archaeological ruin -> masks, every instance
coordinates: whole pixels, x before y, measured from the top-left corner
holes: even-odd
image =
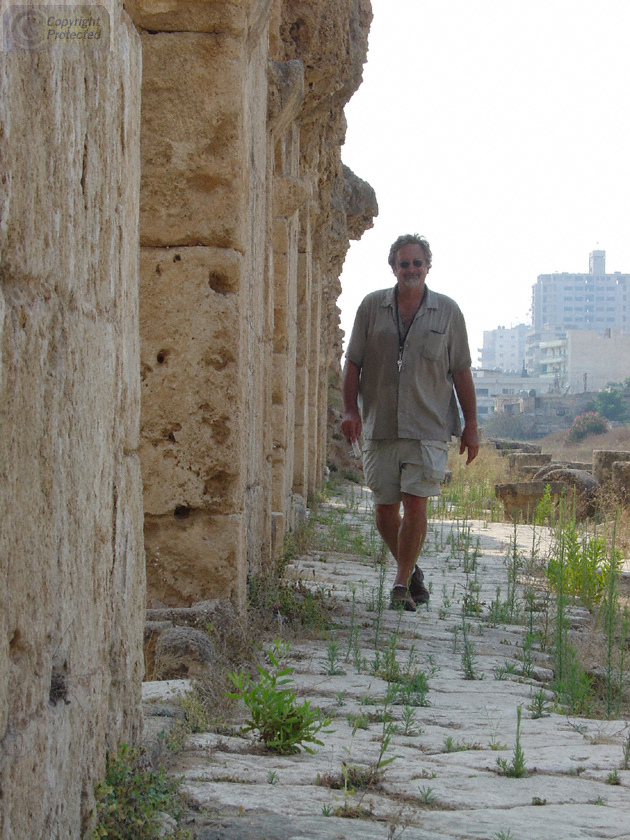
[[[6,46],[0,68],[0,389],[1,504],[0,579],[3,631],[0,635],[0,839],[5,840],[81,838],[90,824],[94,782],[102,777],[107,749],[139,741],[144,607],[183,606],[209,598],[229,599],[236,609],[245,609],[247,576],[270,564],[325,472],[328,381],[337,377],[341,348],[338,314],[339,276],[350,239],[358,239],[377,213],[374,191],[341,164],[345,105],[360,83],[371,16],[370,0],[132,0],[102,4],[109,14],[109,48]]]

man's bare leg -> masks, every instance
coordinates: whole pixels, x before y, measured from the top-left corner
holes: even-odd
[[[423,545],[427,532],[427,498],[402,493],[403,517],[400,512],[400,503],[388,505],[376,505],[376,524],[379,532],[397,563],[397,573],[394,585],[401,585],[408,586],[415,564]]]

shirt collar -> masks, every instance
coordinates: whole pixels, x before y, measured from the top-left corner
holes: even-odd
[[[427,285],[426,290],[426,296],[424,305],[428,309],[438,309],[438,298],[436,293],[434,293]],[[394,289],[397,287],[393,287],[386,290],[382,300],[382,306],[387,307],[395,307]]]

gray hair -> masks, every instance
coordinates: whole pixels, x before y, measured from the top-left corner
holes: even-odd
[[[432,253],[428,241],[423,237],[417,234],[406,234],[398,237],[391,247],[389,253],[388,262],[392,269],[395,267],[396,255],[398,250],[405,245],[410,244],[415,244],[420,246],[423,250],[428,267],[431,268],[432,258]]]

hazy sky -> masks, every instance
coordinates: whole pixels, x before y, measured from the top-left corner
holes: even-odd
[[[380,210],[373,229],[351,245],[342,274],[341,319],[347,342],[358,303],[369,291],[393,285],[394,277],[386,262],[390,243],[401,233],[418,232],[428,238],[434,255],[428,285],[457,299],[466,317],[474,366],[481,346],[483,330],[530,320],[531,287],[539,274],[557,271],[588,272],[588,253],[596,247],[607,251],[606,272],[630,272],[630,0],[392,0],[372,0],[374,14],[363,83],[346,108],[348,126],[343,162],[375,188]]]

